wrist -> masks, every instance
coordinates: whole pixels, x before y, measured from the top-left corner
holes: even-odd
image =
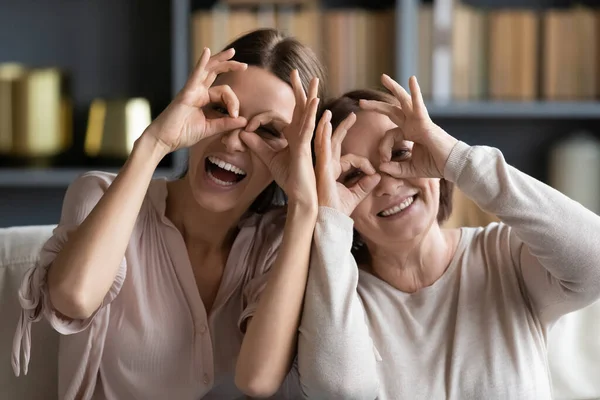
[[[316,220],[318,213],[319,205],[315,198],[315,201],[308,202],[306,201],[292,201],[288,202],[287,211],[287,216],[293,218],[295,217],[304,218],[307,220]]]
[[[444,172],[446,164],[452,150],[458,141],[457,139],[450,135],[441,128],[436,126],[438,133],[435,135],[430,136],[429,142],[427,146],[434,159],[436,166],[441,177],[444,177]]]
[[[132,152],[131,157],[138,157],[153,163],[156,167],[165,156],[170,152],[165,144],[161,142],[153,136],[144,133],[135,141]]]

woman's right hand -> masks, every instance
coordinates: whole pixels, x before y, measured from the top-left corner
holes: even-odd
[[[349,217],[356,207],[377,185],[381,178],[368,159],[351,154],[341,155],[341,146],[347,132],[352,126],[356,120],[356,116],[353,112],[339,125],[332,136],[331,112],[327,109],[319,122],[316,132],[315,144],[317,189],[319,205],[336,209]],[[355,170],[356,178],[350,179],[343,183],[337,181],[341,174],[347,174],[351,169]]]
[[[164,111],[146,128],[143,136],[152,138],[163,147],[165,155],[178,149],[190,147],[206,137],[222,132],[244,127],[247,123],[246,119],[239,116],[239,101],[230,87],[225,85],[211,87],[218,75],[225,72],[242,71],[247,68],[247,64],[230,60],[235,53],[234,49],[228,49],[211,57],[210,49],[205,48],[194,70],[183,88]],[[206,119],[202,107],[212,102],[221,104],[229,111],[229,116],[215,119]]]

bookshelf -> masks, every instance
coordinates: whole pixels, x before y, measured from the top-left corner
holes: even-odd
[[[486,101],[458,102],[449,103],[445,105],[433,102],[427,102],[428,110],[432,118],[458,118],[466,120],[480,118],[531,118],[552,120],[561,119],[563,120],[600,119],[600,102],[589,101],[589,102],[549,102],[544,101],[522,102],[494,101]]]
[[[4,18],[0,14],[0,49],[10,48],[10,34],[32,46],[32,57],[19,48],[12,56],[21,56],[24,62],[44,61],[67,67],[71,65],[85,71],[78,77],[87,81],[75,87],[79,100],[75,110],[74,145],[80,148],[90,99],[100,94],[143,94],[150,98],[154,116],[163,109],[184,84],[188,76],[193,55],[191,39],[193,0],[149,0],[142,3],[132,0],[111,1],[93,0],[76,5],[69,0],[50,0],[42,4],[34,0],[23,0],[17,4],[9,0],[0,0],[0,9],[9,11]],[[574,131],[582,130],[600,134],[600,101],[494,101],[482,100],[438,102],[428,100],[428,109],[433,119],[452,134],[472,144],[487,144],[500,148],[510,163],[539,179],[545,180],[548,149],[552,143]],[[0,166],[0,226],[33,223],[53,223],[57,221],[64,191],[74,178],[88,170],[118,171],[118,165],[90,165],[74,163],[72,167],[35,169]],[[396,24],[393,32],[396,48],[392,55],[395,67],[392,72],[397,80],[405,85],[411,75],[419,75],[418,49],[419,9],[422,0],[392,0],[396,3],[391,20]],[[156,176],[173,177],[181,170],[187,155],[185,149],[172,154],[169,160],[156,171]],[[74,40],[64,48],[54,37],[39,41],[50,24],[51,28]],[[550,0],[502,0],[502,6],[521,7],[526,1],[539,8],[548,7]],[[322,0],[323,8],[356,7],[360,0]],[[495,0],[466,0],[470,5],[487,7],[498,6]],[[301,3],[305,0],[263,0],[273,3]],[[9,18],[11,7],[19,7],[19,11]],[[87,64],[76,58],[93,57]],[[14,202],[21,204],[18,212],[14,211]],[[23,13],[25,9],[33,10],[31,16]],[[248,1],[229,0],[240,5]],[[373,3],[387,3],[391,0],[379,0]],[[0,62],[6,61],[0,51]],[[103,59],[116,59],[105,64]],[[53,211],[44,211],[42,204]],[[68,10],[61,14],[55,10]]]
[[[142,2],[131,0],[91,0],[84,2],[73,2],[69,0],[51,0],[41,3],[36,0],[0,0],[0,62],[18,61],[32,65],[58,65],[74,73],[74,121],[73,154],[82,149],[90,100],[98,96],[143,96],[151,101],[153,118],[169,103],[172,97],[184,84],[188,76],[190,0],[146,0]],[[119,163],[86,165],[79,156],[75,156],[72,163],[61,160],[60,167],[42,169],[16,166],[0,163],[0,227],[23,225],[56,224],[59,219],[64,193],[68,185],[79,175],[89,170],[118,171]],[[186,159],[186,151],[179,151],[172,154],[156,171],[156,177],[173,177],[180,171]]]
[[[23,166],[4,163],[0,164],[0,193],[5,193],[14,188],[52,188],[63,191],[81,173],[90,170],[118,171],[119,165],[114,162],[104,165],[97,163],[89,166],[81,156],[71,156],[82,150],[89,103],[94,97],[143,96],[150,100],[153,118],[164,109],[173,95],[184,85],[188,74],[190,0],[152,0],[143,3],[148,7],[141,7],[137,1],[107,2],[94,0],[75,7],[73,3],[66,0],[52,0],[42,7],[34,0],[25,0],[19,4],[6,0],[0,0],[0,9],[8,9],[1,31],[11,29],[19,33],[29,25],[23,23],[23,29],[9,23],[11,13],[24,20],[23,10],[33,10],[30,16],[32,22],[41,21],[39,30],[23,35],[24,38],[13,40],[6,34],[3,49],[0,53],[0,62],[19,61],[33,66],[44,65],[55,65],[67,70],[75,81],[73,92],[74,112],[73,148],[65,156],[69,161],[61,161],[60,166],[45,168]],[[178,151],[168,156],[157,170],[156,176],[167,177],[176,175],[186,160],[186,151]],[[63,13],[55,11],[62,6],[68,11]],[[79,29],[81,38],[71,36]],[[38,37],[48,37],[43,44]],[[78,49],[70,54],[66,49]],[[85,57],[92,57],[93,61],[85,61]],[[121,38],[121,44],[114,43]]]
[[[473,119],[490,118],[518,118],[590,120],[600,119],[600,103],[593,101],[555,102],[536,101],[532,102],[482,101],[454,101],[447,103],[437,103],[429,100],[428,105],[432,117],[437,118],[469,121]],[[171,0],[169,6],[168,23],[163,22],[163,27],[169,27],[161,33],[169,35],[168,53],[162,53],[161,57],[167,56],[170,69],[169,92],[164,91],[158,95],[160,99],[155,102],[153,113],[157,113],[168,104],[170,97],[182,87],[189,73],[191,40],[190,42],[192,0]],[[394,56],[396,77],[401,82],[407,82],[411,75],[418,75],[418,58],[410,55],[418,54],[418,29],[420,0],[396,0],[394,20],[396,24],[395,37],[397,48]],[[66,187],[76,175],[88,168],[76,165],[71,168],[54,168],[39,170],[34,168],[0,167],[0,188],[14,186],[41,185],[60,188]],[[186,160],[186,150],[173,153],[167,165],[160,166],[160,176],[174,175]],[[78,120],[75,125],[76,145],[84,129],[85,112],[80,110]],[[91,169],[101,169],[116,170],[116,165],[109,165],[104,168],[100,166],[90,166]],[[58,5],[66,0],[52,0]],[[129,7],[134,7],[135,2],[129,1]],[[133,60],[134,64],[140,65],[140,60]],[[97,45],[104,46],[108,45],[100,41]],[[155,11],[158,7],[149,7]],[[59,64],[64,62],[58,59]]]

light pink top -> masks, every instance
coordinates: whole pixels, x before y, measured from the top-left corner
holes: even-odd
[[[23,309],[13,344],[12,364],[16,375],[21,371],[20,352],[22,346],[24,355],[23,370],[27,373],[31,344],[31,323],[45,317],[61,335],[59,354],[59,399],[232,399],[245,397],[234,385],[235,364],[243,336],[240,326],[254,311],[279,245],[285,216],[282,210],[246,217],[239,224],[240,230],[231,250],[211,313],[207,316],[196,283],[184,241],[179,231],[165,216],[167,190],[166,179],[152,180],[135,225],[129,244],[115,280],[101,307],[87,320],[66,320],[57,315],[50,303],[45,280],[48,267],[66,242],[68,235],[85,219],[107,189],[116,175],[96,172],[83,175],[70,186],[65,197],[60,223],[43,249],[39,264],[26,273],[19,294]],[[288,377],[277,398],[295,398],[296,379]]]

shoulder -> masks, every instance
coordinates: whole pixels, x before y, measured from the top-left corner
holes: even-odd
[[[522,243],[514,234],[511,227],[501,222],[494,222],[482,227],[471,227],[461,228],[462,235],[455,258],[460,257],[470,265],[473,266],[477,265],[495,269],[505,270],[507,265],[514,266],[518,265],[518,259]]]
[[[114,179],[116,175],[110,173],[95,171],[84,173],[78,177],[69,185],[64,198],[62,210],[62,218],[64,223],[66,218],[66,220],[72,222],[71,219],[80,220],[89,214],[102,197]]]
[[[112,183],[116,177],[117,174],[98,171],[91,171],[82,174],[75,179],[69,186],[67,190],[67,197],[71,197],[83,199],[87,197],[92,197],[95,195],[104,193]]]
[[[494,248],[498,245],[505,246],[510,239],[511,235],[511,228],[507,225],[501,222],[491,222],[485,226],[477,227],[465,227],[461,228],[462,236],[461,241],[464,241],[466,245],[466,249],[481,247],[487,250]]]

